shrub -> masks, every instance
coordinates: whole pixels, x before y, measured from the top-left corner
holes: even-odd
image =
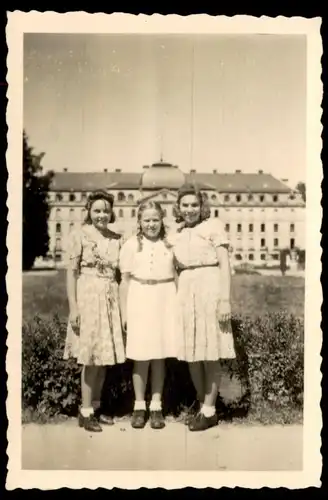
[[[256,318],[234,316],[232,322],[237,356],[236,360],[222,362],[222,369],[232,376],[237,376],[243,388],[243,398],[227,406],[218,398],[217,408],[222,415],[246,414],[249,410],[256,420],[264,421],[268,412],[282,415],[280,421],[287,423],[293,409],[302,409],[303,397],[303,357],[304,353],[303,320],[285,312],[265,314]],[[51,319],[42,319],[36,316],[33,320],[23,325],[23,340],[22,390],[23,408],[32,410],[46,418],[60,413],[70,415],[76,414],[80,400],[80,367],[72,360],[68,361],[62,360],[66,331],[66,323],[55,316]],[[133,395],[131,378],[132,364],[128,362],[108,369],[103,391],[103,404],[107,412],[123,415],[132,411]],[[183,408],[192,404],[195,398],[195,391],[190,378],[187,364],[173,360],[167,360],[166,380],[164,390],[165,412],[177,415]]]

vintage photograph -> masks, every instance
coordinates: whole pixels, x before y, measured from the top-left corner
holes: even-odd
[[[52,26],[22,32],[21,113],[15,133],[17,159],[15,185],[20,201],[21,235],[9,252],[19,252],[20,298],[13,315],[20,316],[19,369],[16,394],[21,432],[18,462],[22,474],[81,471],[81,482],[94,471],[129,472],[175,471],[194,472],[234,472],[243,474],[274,473],[279,485],[279,475],[305,472],[308,441],[306,417],[308,363],[316,363],[315,382],[320,391],[320,277],[320,204],[320,109],[316,109],[319,150],[309,155],[309,57],[320,65],[320,53],[311,55],[306,31],[236,31],[170,30],[168,23],[158,30],[65,30],[57,13]],[[307,306],[313,312],[313,349],[306,339]],[[317,445],[314,467],[320,458],[320,428],[316,419],[311,440]],[[308,280],[308,263],[315,261],[312,280]],[[311,407],[320,414],[320,395]],[[319,20],[313,30],[319,34]]]

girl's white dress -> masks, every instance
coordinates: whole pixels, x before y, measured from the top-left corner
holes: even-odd
[[[143,237],[142,242],[142,250],[138,252],[139,246],[137,236],[132,236],[123,244],[120,254],[120,272],[130,274],[130,279],[127,298],[127,338],[126,355],[128,359],[137,360],[143,360],[162,359],[177,356],[177,345],[175,331],[176,305],[176,287],[174,279],[175,273],[172,251],[166,247],[162,240],[153,242]],[[164,283],[144,284],[144,280],[170,280]]]

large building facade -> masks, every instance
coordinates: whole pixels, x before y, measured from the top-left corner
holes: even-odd
[[[248,174],[238,170],[234,173],[225,174],[214,171],[210,173],[199,173],[193,169],[186,175],[176,166],[162,161],[149,166],[144,166],[140,173],[129,173],[118,170],[111,171],[79,173],[70,172],[66,169],[55,174],[50,194],[51,211],[49,220],[50,254],[58,264],[63,261],[69,234],[72,229],[81,225],[86,215],[85,206],[88,194],[96,189],[105,189],[114,196],[116,221],[112,229],[125,235],[132,234],[136,228],[136,219],[138,204],[145,199],[160,201],[166,215],[166,225],[174,227],[175,223],[172,211],[177,195],[178,189],[186,182],[195,182],[207,198],[211,209],[211,217],[219,217],[224,224],[230,243],[231,260],[233,264],[248,263],[261,266],[278,262],[281,249],[305,249],[305,204],[300,193],[289,188],[285,182],[261,171],[255,174]]]

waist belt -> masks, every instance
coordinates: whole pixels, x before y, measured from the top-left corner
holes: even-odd
[[[131,279],[138,282],[142,284],[149,285],[153,285],[165,283],[173,282],[175,281],[173,277],[171,278],[155,280],[156,279],[146,279],[138,278],[132,275],[131,274]]]
[[[180,272],[187,270],[192,270],[200,268],[214,267],[218,267],[218,264],[205,264],[203,265],[198,265],[182,267],[178,266],[179,273]]]

